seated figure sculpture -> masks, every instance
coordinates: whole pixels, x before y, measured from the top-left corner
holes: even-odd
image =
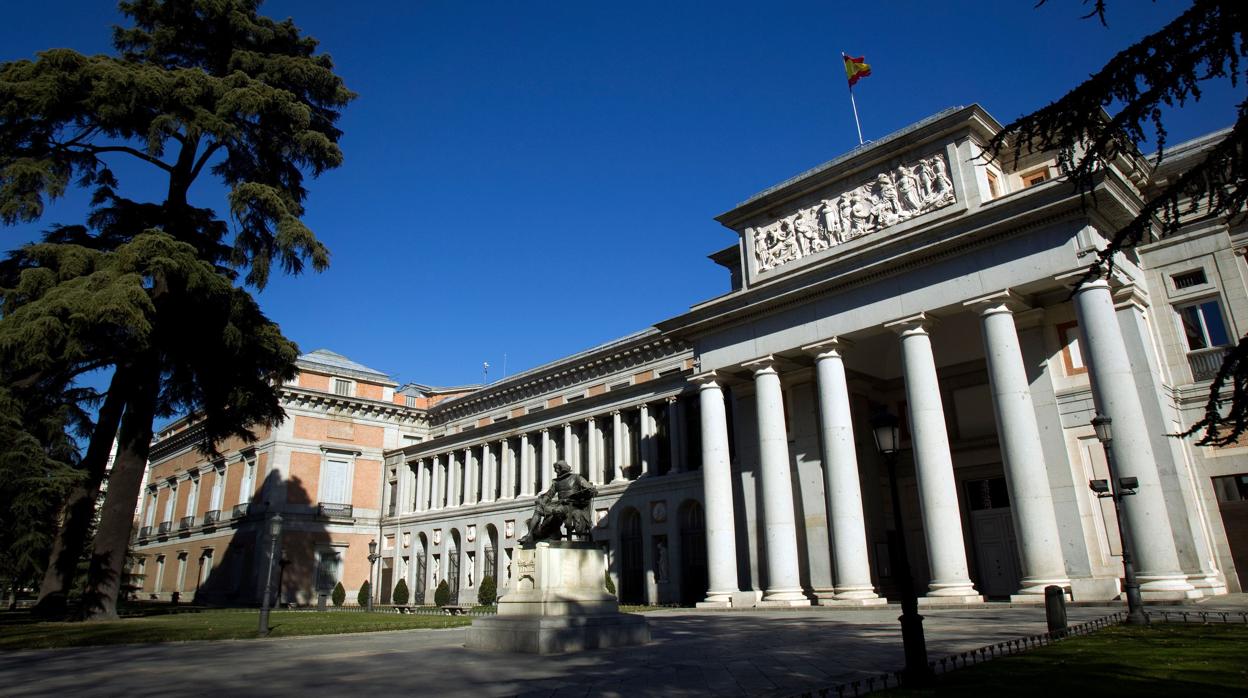
[[[571,539],[587,540],[593,524],[591,504],[598,491],[587,479],[571,471],[571,467],[561,459],[554,464],[555,478],[550,488],[537,498],[533,517],[529,521],[529,532],[518,540],[520,545],[530,545],[541,541],[561,539],[561,529],[565,524]]]

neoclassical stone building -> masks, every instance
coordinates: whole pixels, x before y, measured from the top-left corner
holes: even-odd
[[[1089,423],[1098,411],[1112,418],[1121,473],[1140,482],[1124,507],[1135,537],[1137,567],[1146,599],[1195,598],[1241,588],[1248,513],[1248,449],[1206,448],[1171,436],[1196,420],[1224,351],[1248,326],[1244,231],[1195,216],[1183,232],[1124,254],[1111,275],[1079,284],[1106,235],[1132,216],[1151,189],[1185,167],[1222,134],[1172,148],[1161,168],[1144,156],[1123,156],[1098,175],[1095,203],[1086,205],[1059,176],[1054,153],[1034,153],[1015,163],[984,162],[980,148],[1001,126],[979,106],[949,109],[753,196],[716,219],[737,234],[738,243],[710,256],[728,270],[732,289],[652,328],[449,399],[428,411],[430,439],[385,454],[385,491],[394,513],[383,518],[382,590],[401,577],[426,601],[440,579],[469,604],[483,575],[496,575],[505,588],[514,547],[555,460],[564,459],[600,487],[596,533],[623,601],[728,605],[873,604],[898,593],[889,554],[896,542],[887,477],[867,424],[883,409],[902,416],[904,449],[897,475],[912,566],[924,604],[965,603],[989,599],[1039,600],[1046,584],[1068,586],[1076,600],[1111,598],[1119,593],[1121,551],[1112,505],[1089,490],[1088,480],[1107,477],[1105,455]]]
[[[1241,589],[1248,569],[1248,445],[1214,449],[1171,437],[1197,420],[1224,351],[1248,329],[1247,233],[1194,215],[1182,232],[1124,254],[1110,276],[1080,282],[1106,235],[1132,216],[1149,192],[1197,159],[1222,133],[1171,148],[1162,166],[1143,156],[1123,156],[1098,174],[1095,201],[1083,201],[1059,175],[1054,154],[1040,152],[1009,163],[984,162],[979,150],[1001,126],[979,106],[946,110],[755,195],[716,219],[736,234],[736,243],[709,256],[727,271],[730,290],[640,332],[484,386],[443,389],[396,385],[382,374],[321,351],[303,358],[299,380],[286,388],[290,421],[251,444],[229,444],[223,461],[209,462],[191,451],[193,423],[174,425],[156,444],[145,526],[136,549],[147,559],[148,595],[172,589],[168,560],[240,544],[242,570],[224,578],[235,600],[257,599],[261,515],[279,507],[290,523],[283,537],[283,600],[305,603],[338,580],[353,593],[371,573],[383,604],[401,578],[421,604],[444,579],[460,603],[473,603],[485,575],[507,588],[516,541],[560,458],[598,485],[594,538],[603,548],[612,582],[624,602],[729,605],[875,604],[900,593],[892,561],[897,542],[887,469],[874,447],[868,422],[881,410],[901,416],[903,447],[896,474],[910,561],[923,604],[973,603],[986,599],[1040,600],[1046,584],[1067,585],[1076,601],[1117,596],[1122,554],[1112,505],[1089,490],[1088,480],[1108,477],[1105,456],[1089,422],[1098,411],[1112,418],[1120,473],[1140,481],[1125,507],[1146,599],[1194,598]],[[186,488],[213,493],[182,527]],[[249,488],[233,484],[251,461],[259,468]],[[369,571],[367,542],[377,541],[380,560]],[[343,476],[349,481],[350,502],[338,497]],[[336,380],[356,381],[344,395]],[[163,555],[163,576],[151,571]]]

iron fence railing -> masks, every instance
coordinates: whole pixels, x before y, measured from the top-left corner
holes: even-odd
[[[318,507],[319,515],[326,518],[351,518],[353,515],[353,505],[349,504],[325,502],[320,502]]]
[[[193,516],[185,516],[180,519],[179,524],[179,530],[188,530],[194,526],[195,517]]]
[[[236,519],[246,517],[250,512],[251,507],[250,503],[241,503],[235,505],[232,510],[232,518]]]
[[[221,513],[220,510],[211,510],[205,513],[203,522],[205,526],[215,524],[219,522]]]
[[[172,528],[172,521],[165,521],[159,523],[158,528],[158,533],[163,534],[170,532]]]
[[[138,538],[146,538],[151,536],[152,530],[152,526],[148,525],[140,527],[138,534]]]
[[[1053,631],[992,644],[929,661],[929,668],[933,675],[943,674],[956,669],[1027,651],[1072,637],[1092,634],[1104,628],[1119,624],[1126,619],[1126,611],[1121,611],[1079,624],[1071,625],[1063,630]],[[860,696],[874,691],[902,687],[904,683],[904,673],[898,670],[799,693],[792,696],[803,698],[843,698],[847,696]]]

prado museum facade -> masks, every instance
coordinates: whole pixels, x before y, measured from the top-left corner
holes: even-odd
[[[250,443],[226,444],[215,462],[197,453],[193,418],[175,423],[157,438],[134,550],[144,598],[196,593],[208,602],[254,603],[262,593],[268,546],[265,516],[282,513],[280,601],[308,605],[341,581],[351,598],[370,574],[382,604],[402,578],[417,604],[431,603],[437,583],[446,581],[456,603],[473,604],[483,577],[494,577],[503,595],[518,580],[512,562],[538,495],[550,486],[555,461],[563,460],[596,487],[592,530],[621,603],[727,606],[869,605],[900,597],[897,520],[901,521],[921,605],[1043,599],[1044,586],[1058,584],[1077,602],[1118,597],[1124,568],[1113,504],[1089,489],[1089,480],[1109,478],[1104,450],[1090,423],[1097,413],[1111,417],[1118,474],[1139,481],[1124,505],[1144,600],[1191,599],[1241,590],[1248,573],[1248,443],[1216,449],[1173,437],[1199,419],[1223,354],[1248,328],[1248,231],[1194,216],[1180,233],[1121,254],[1111,274],[1087,280],[1086,271],[1112,232],[1132,217],[1153,189],[1183,170],[1224,133],[1172,147],[1159,166],[1144,156],[1123,156],[1098,173],[1094,199],[1083,199],[1059,176],[1055,153],[1034,153],[1014,162],[985,162],[978,155],[1000,125],[979,106],[949,109],[755,195],[716,219],[737,234],[738,242],[709,256],[726,271],[728,291],[645,330],[487,385],[450,388],[404,385],[329,351],[303,356],[298,378],[284,389],[288,421]],[[893,480],[873,441],[871,419],[882,411],[900,416],[902,447]],[[899,492],[900,517],[894,517],[892,486]],[[369,566],[370,540],[380,558]]]

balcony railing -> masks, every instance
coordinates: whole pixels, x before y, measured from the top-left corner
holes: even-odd
[[[337,503],[321,502],[318,507],[319,515],[325,518],[353,518],[353,505]]]
[[[1188,352],[1188,359],[1194,381],[1198,382],[1210,380],[1215,378],[1230,347],[1223,346],[1204,349]]]
[[[193,516],[185,516],[180,519],[179,524],[179,530],[188,530],[194,526],[195,517]]]
[[[151,525],[141,526],[138,533],[138,537],[141,539],[150,537],[152,533],[152,529]]]
[[[172,521],[165,521],[158,524],[158,534],[165,534],[170,532],[172,528]]]
[[[205,526],[213,525],[219,522],[221,512],[218,510],[211,510],[205,513],[203,522]]]
[[[232,510],[232,518],[236,519],[246,517],[250,512],[251,503],[241,503],[234,506]]]

